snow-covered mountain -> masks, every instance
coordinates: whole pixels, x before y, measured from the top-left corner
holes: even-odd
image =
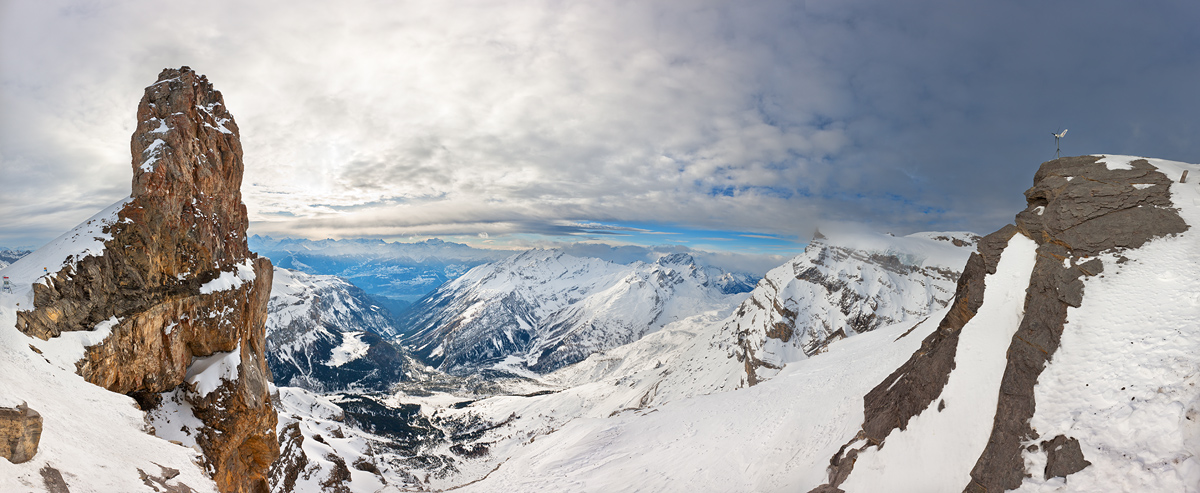
[[[633,342],[590,355],[583,361],[523,382],[502,383],[482,390],[451,380],[402,383],[391,398],[375,401],[399,414],[415,405],[421,412],[412,418],[431,423],[420,439],[422,445],[398,462],[405,465],[381,472],[388,481],[423,488],[450,488],[481,478],[511,457],[520,457],[529,445],[555,435],[578,420],[603,422],[646,413],[708,394],[725,394],[750,385],[739,337],[764,339],[781,324],[802,329],[818,323],[807,319],[817,317],[834,326],[830,332],[851,335],[869,331],[890,320],[904,320],[897,330],[908,330],[946,303],[953,291],[954,262],[964,262],[975,236],[955,233],[897,238],[885,235],[835,235],[814,242],[807,252],[778,268],[756,287],[739,315],[732,313],[731,306],[703,308]],[[564,274],[557,276],[528,276],[527,283],[559,293],[571,292],[542,279],[579,280],[580,260],[553,252],[534,252],[513,258],[509,269],[479,277],[502,287],[511,287],[510,272],[538,272],[537,265]],[[754,298],[767,307],[789,303],[814,307],[809,311],[756,313]],[[793,361],[806,359],[799,337],[792,337]],[[907,338],[892,359],[896,365],[913,347]],[[682,258],[668,258],[657,265],[691,265]],[[897,290],[916,286],[920,288],[912,298]],[[340,459],[348,464],[362,458],[347,452]],[[795,406],[794,399],[783,399],[779,405],[763,406],[777,410],[785,404]],[[815,268],[825,277],[794,275]],[[442,433],[434,430],[467,430],[459,433]],[[603,263],[588,268],[602,273]],[[842,278],[842,283],[828,282],[827,278]],[[312,474],[331,475],[326,468]],[[822,381],[812,381],[810,387],[820,387]],[[808,290],[792,283],[813,285]]]
[[[379,306],[361,289],[335,276],[311,275],[288,269],[276,268],[269,306],[267,325],[267,360],[277,385],[299,387],[318,392],[328,392],[353,389],[364,390],[387,390],[393,383],[406,379],[412,363],[403,350],[384,339],[395,335],[395,319],[387,309]]]
[[[401,304],[417,300],[451,279],[456,278],[477,265],[502,259],[511,255],[509,251],[479,249],[462,244],[433,239],[412,243],[390,242],[369,239],[315,240],[286,238],[277,239],[255,235],[248,239],[249,246],[254,251],[271,259],[275,265],[309,274],[336,275],[348,280],[371,295],[384,298],[381,302],[396,300],[402,302],[388,307],[397,311]]]
[[[0,269],[15,262],[22,257],[31,253],[31,250],[16,250],[3,247],[0,247]]]
[[[754,384],[774,374],[785,364],[816,353],[832,341],[885,326],[924,317],[945,306],[953,297],[956,282],[978,238],[974,233],[918,233],[904,237],[861,233],[817,234],[803,253],[782,266],[771,271],[725,325],[724,331],[737,341],[749,384]]]
[[[702,394],[670,395],[685,380],[717,380],[728,358],[703,351],[704,346],[741,350],[724,323],[680,323],[546,376],[565,385],[554,392],[525,397],[499,397],[447,405],[428,413],[443,419],[476,419],[498,425],[477,437],[488,454],[461,458],[456,475],[423,479],[432,488],[460,487],[454,491],[622,491],[626,490],[867,492],[872,491],[1200,491],[1200,394],[1197,371],[1200,362],[1200,187],[1174,181],[1183,171],[1200,172],[1200,165],[1115,156],[1064,158],[1044,164],[1015,223],[979,241],[977,252],[969,258],[950,306],[830,343],[806,358],[798,344],[794,360],[754,387],[734,385]]]
[[[697,265],[689,254],[666,255],[654,263],[636,262],[626,266],[593,258],[575,257],[556,250],[531,250],[494,263],[477,267],[418,302],[402,316],[406,334],[402,340],[434,366],[454,374],[490,367],[515,371],[548,372],[579,361],[593,353],[633,342],[673,321],[707,310],[733,307],[750,285],[748,276],[728,273],[715,268]]]

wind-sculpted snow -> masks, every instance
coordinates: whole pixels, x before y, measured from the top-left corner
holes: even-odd
[[[730,275],[715,268],[698,266],[688,255],[669,255],[652,264],[637,262],[627,266],[592,258],[578,258],[553,250],[534,250],[476,268],[422,300],[404,315],[407,335],[402,339],[415,348],[415,352],[443,370],[460,373],[501,363],[513,355],[521,360],[518,366],[545,373],[582,360],[590,354],[633,342],[671,322],[712,308],[730,308],[740,297],[736,291],[747,284],[744,276]]]

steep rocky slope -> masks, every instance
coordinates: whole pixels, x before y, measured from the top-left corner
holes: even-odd
[[[402,318],[407,333],[401,340],[415,348],[414,352],[442,370],[461,374],[488,367],[518,371],[548,372],[579,361],[593,353],[630,343],[670,322],[705,310],[730,307],[750,285],[745,277],[698,265],[689,254],[671,254],[651,263],[618,264],[594,258],[575,257],[556,250],[531,250],[498,262],[477,267],[416,303]]]
[[[947,305],[953,296],[955,283],[978,237],[973,233],[920,233],[900,238],[883,235],[836,235],[830,239],[819,233],[806,248],[805,253],[769,273],[726,325],[726,331],[735,337],[740,350],[737,358],[744,364],[747,381],[751,386],[776,372],[786,363],[814,354],[832,341],[903,321],[920,319]]]
[[[265,358],[264,326],[272,278],[271,262],[250,252],[245,239],[247,216],[240,192],[243,164],[238,129],[221,96],[205,78],[186,68],[164,70],[145,92],[137,112],[138,124],[131,140],[133,179],[131,196],[2,271],[18,286],[12,297],[16,328],[30,339],[17,348],[44,355],[46,361],[75,371],[87,381],[116,393],[134,397],[160,435],[203,450],[203,464],[222,492],[267,491],[267,468],[279,453],[273,429],[277,419],[268,397],[269,374]],[[128,478],[127,489],[155,488],[150,482],[136,476]],[[60,468],[83,467],[87,464],[58,464]],[[56,424],[46,416],[48,429]]]

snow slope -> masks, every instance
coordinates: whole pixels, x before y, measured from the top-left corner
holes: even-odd
[[[1038,254],[1034,241],[1018,233],[1001,246],[995,273],[986,274],[986,293],[976,313],[960,331],[954,365],[939,396],[878,447],[856,438],[864,421],[863,397],[921,348],[922,340],[935,330],[947,309],[831,342],[805,358],[800,351],[769,379],[749,388],[727,379],[727,357],[718,356],[696,365],[705,347],[738,350],[737,340],[705,320],[680,321],[628,345],[595,354],[588,360],[544,376],[561,387],[543,395],[498,397],[436,408],[432,414],[440,419],[474,416],[499,425],[483,433],[475,443],[487,445],[488,455],[463,458],[458,476],[428,479],[431,488],[461,487],[454,491],[808,491],[828,481],[829,461],[847,443],[860,452],[841,491],[963,491],[990,436],[1011,342],[1026,313],[1027,290]],[[1035,435],[1022,444],[1028,472],[1020,491],[1200,491],[1200,321],[1200,186],[1172,182],[1170,199],[1190,228],[1184,233],[1156,238],[1140,247],[1101,254],[1104,273],[1083,278],[1083,303],[1068,310],[1060,347],[1036,382]],[[1060,434],[1078,440],[1087,466],[1065,477],[1046,478],[1041,469],[1048,464],[1046,445],[1031,447]],[[1149,160],[1174,180],[1185,169],[1198,174],[1200,165]],[[1109,157],[1099,165],[1122,167],[1135,158]],[[871,283],[870,277],[861,277],[857,286]],[[701,391],[678,392],[689,385]]]
[[[922,338],[937,326],[930,319],[916,327],[911,324],[894,325],[832,344],[827,352],[788,365],[775,378],[753,387],[687,398],[646,409],[629,410],[610,416],[592,414],[570,420],[571,408],[589,404],[586,398],[567,392],[541,397],[542,402],[523,402],[519,398],[491,399],[475,406],[496,406],[498,415],[508,410],[528,419],[548,422],[542,429],[530,427],[522,442],[511,446],[507,459],[485,478],[460,490],[466,492],[505,491],[550,492],[577,491],[805,491],[799,485],[815,485],[824,479],[827,462],[862,420],[861,396],[918,348]]]
[[[0,292],[0,406],[11,406],[24,401],[43,417],[43,430],[38,452],[31,461],[17,465],[0,458],[0,491],[44,491],[43,468],[58,469],[71,492],[159,491],[144,483],[142,473],[159,477],[169,476],[167,468],[178,470],[178,476],[164,481],[171,485],[185,484],[197,491],[216,491],[215,484],[198,464],[199,452],[191,448],[176,445],[153,435],[148,427],[145,415],[131,398],[88,383],[75,373],[74,363],[86,345],[100,342],[113,320],[106,321],[91,331],[69,333],[48,342],[29,337],[16,330],[16,312],[31,305],[32,286],[43,274],[74,265],[85,256],[101,254],[108,236],[102,229],[114,221],[127,199],[115,204],[41,248],[0,270],[0,275],[10,277],[14,284],[13,293]]]
[[[1020,324],[1024,311],[1025,292],[1036,258],[1036,242],[1018,234],[1011,239],[1002,254],[996,273],[986,277],[987,295],[978,312],[962,330],[956,363],[936,408],[932,406],[909,422],[907,429],[891,433],[884,448],[869,448],[859,454],[854,474],[839,487],[846,491],[894,491],[898,492],[953,491],[971,482],[970,471],[987,443],[997,402],[997,391],[1007,363],[1006,352],[1009,342]],[[907,472],[898,476],[897,470]]]

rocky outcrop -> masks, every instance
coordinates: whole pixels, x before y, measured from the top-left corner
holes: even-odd
[[[0,407],[0,457],[6,458],[13,463],[23,463],[33,458],[37,451],[42,429],[42,419],[39,413],[22,403],[14,408]]]
[[[18,313],[17,328],[30,336],[47,339],[68,331],[90,330],[105,321],[113,322],[111,336],[89,349],[77,365],[78,373],[94,384],[135,397],[143,408],[151,411],[162,402],[159,393],[180,389],[204,428],[196,440],[220,489],[226,492],[267,491],[266,470],[279,452],[273,430],[277,418],[267,396],[269,373],[265,361],[264,327],[272,277],[271,262],[250,252],[246,241],[247,213],[240,194],[243,165],[238,127],[210,82],[187,67],[163,70],[155,83],[147,88],[138,109],[138,124],[131,141],[134,174],[131,198],[108,229],[103,253],[70,260],[62,270],[33,285],[34,309]],[[210,382],[193,363],[220,353],[237,354],[236,370]]]
[[[1084,295],[1082,277],[1100,274],[1104,267],[1097,255],[1138,248],[1151,239],[1185,231],[1189,227],[1172,207],[1169,189],[1170,180],[1144,159],[1113,165],[1099,163],[1096,155],[1058,159],[1044,163],[1034,177],[1034,186],[1025,192],[1028,208],[1016,215],[1016,222],[984,238],[959,281],[952,310],[912,357],[864,397],[864,421],[861,431],[830,460],[829,482],[812,491],[834,491],[852,473],[857,452],[871,446],[884,447],[887,436],[894,430],[904,430],[910,419],[934,405],[954,368],[959,333],[984,302],[986,274],[995,274],[1000,255],[1009,239],[1019,233],[1037,242],[1037,257],[1024,299],[1024,314],[1007,350],[1007,362],[998,392],[999,396],[989,440],[971,472],[971,483],[964,485],[967,492],[1003,491],[1018,488],[1028,473],[1021,446],[1039,438],[1029,423],[1035,411],[1034,389],[1039,376],[1058,348],[1069,307],[1080,307]],[[1039,443],[1047,458],[1044,477],[1065,477],[1088,466],[1077,440],[1061,435]]]
[[[1096,165],[1096,156],[1081,156],[1054,160],[1043,164],[1035,175],[1033,187],[1025,191],[1028,207],[1016,216],[1016,228],[1023,234],[1038,243],[1037,258],[1025,300],[1025,316],[1008,349],[1008,363],[1003,377],[991,437],[971,474],[973,480],[965,491],[998,491],[1017,488],[1026,474],[1021,441],[1038,436],[1029,424],[1035,409],[1034,390],[1038,377],[1058,348],[1066,319],[1068,306],[1079,307],[1083,297],[1082,277],[1100,274],[1104,267],[1097,254],[1140,248],[1151,239],[1185,231],[1188,226],[1173,207],[1169,191],[1171,180],[1145,160],[1136,160],[1125,166]]]

